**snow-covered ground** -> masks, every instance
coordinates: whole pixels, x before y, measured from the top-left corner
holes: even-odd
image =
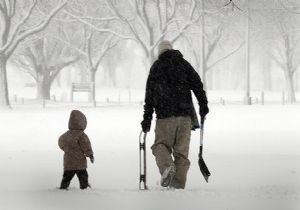
[[[213,104],[209,107],[211,111],[206,122],[204,140],[204,158],[212,174],[209,184],[205,183],[197,164],[199,141],[199,130],[192,133],[190,157],[192,164],[189,172],[186,190],[167,191],[159,187],[158,183],[160,178],[150,148],[154,138],[153,132],[154,122],[150,134],[147,139],[148,163],[148,184],[151,191],[138,191],[138,138],[140,130],[140,122],[142,114],[142,106],[137,104],[131,105],[100,105],[96,109],[89,106],[61,108],[48,108],[44,110],[40,107],[30,108],[23,106],[17,106],[11,111],[0,111],[0,210],[29,210],[86,209],[91,210],[96,209],[115,210],[120,209],[137,210],[141,209],[186,210],[200,209],[207,210],[300,210],[300,109],[299,105],[278,105],[260,106],[222,105]],[[69,191],[61,191],[56,189],[61,181],[62,172],[62,160],[63,154],[57,146],[58,137],[67,130],[67,122],[71,109],[79,109],[87,115],[88,125],[86,132],[90,137],[95,154],[95,164],[89,164],[88,172],[93,189],[84,191],[79,190],[77,178],[74,178]]]

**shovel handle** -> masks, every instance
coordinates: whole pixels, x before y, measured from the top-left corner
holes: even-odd
[[[204,120],[206,119],[201,117],[200,132],[200,145],[201,149],[199,150],[202,150],[203,143],[203,139],[204,127]]]
[[[205,118],[206,117],[200,116],[201,120],[199,121],[201,121],[201,125],[204,124]]]

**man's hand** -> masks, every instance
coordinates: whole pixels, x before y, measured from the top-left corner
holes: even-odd
[[[91,163],[94,163],[94,156],[92,155],[89,156]]]
[[[151,125],[151,121],[147,120],[144,119],[141,123],[142,129],[144,133],[151,131],[150,130]]]
[[[201,119],[204,119],[207,114],[209,113],[209,109],[207,105],[204,105],[200,107],[200,115]]]

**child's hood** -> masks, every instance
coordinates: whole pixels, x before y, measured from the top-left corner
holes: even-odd
[[[77,110],[73,110],[70,115],[69,124],[69,130],[85,130],[87,125],[87,120],[85,116],[81,111]]]

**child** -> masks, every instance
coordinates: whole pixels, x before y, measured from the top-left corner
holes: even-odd
[[[88,174],[86,170],[87,166],[87,162],[86,157],[90,158],[91,163],[95,162],[94,161],[93,151],[91,147],[91,144],[88,137],[84,132],[87,125],[87,121],[85,115],[81,112],[77,110],[72,110],[69,121],[69,130],[60,137],[58,142],[59,146],[64,152],[64,169],[63,178],[61,182],[60,189],[68,189],[70,183],[75,174],[76,174],[79,180],[80,184],[80,189],[85,189],[89,187],[88,178]]]

